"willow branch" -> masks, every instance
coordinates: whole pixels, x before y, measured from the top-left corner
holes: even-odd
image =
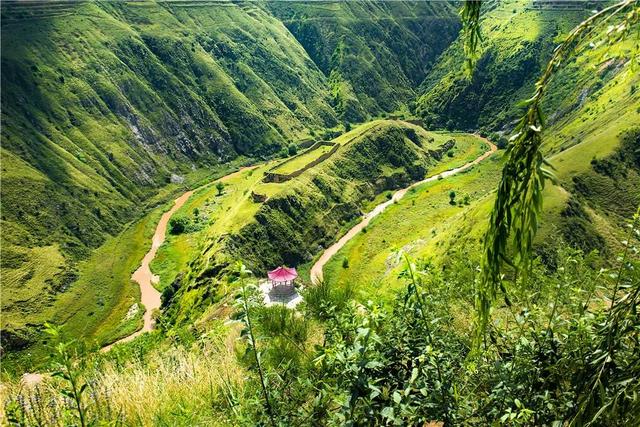
[[[506,159],[489,224],[484,240],[484,256],[482,262],[482,275],[476,294],[476,309],[478,317],[478,344],[486,331],[490,314],[491,306],[499,290],[505,288],[501,278],[503,263],[527,272],[529,256],[538,225],[538,221],[542,208],[542,195],[546,181],[554,178],[540,149],[542,142],[542,132],[544,121],[541,106],[544,94],[552,78],[561,65],[569,58],[578,45],[591,37],[595,30],[615,16],[623,12],[629,11],[622,25],[628,27],[633,23],[638,23],[638,0],[626,0],[608,7],[593,15],[573,29],[562,44],[556,48],[542,75],[536,83],[533,96],[524,103],[526,110],[515,128],[515,134],[511,139],[505,155]],[[513,257],[508,254],[510,237],[513,237]]]

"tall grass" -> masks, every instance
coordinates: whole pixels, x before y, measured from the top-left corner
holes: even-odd
[[[104,356],[97,356],[89,361],[81,376],[88,385],[84,398],[89,424],[112,425],[216,425],[234,424],[230,418],[234,413],[233,404],[242,396],[244,372],[237,362],[234,348],[235,334],[206,336],[189,346],[170,344],[153,349],[143,357],[129,357],[126,362]],[[0,416],[0,424],[62,426],[75,425],[74,403],[60,392],[63,385],[59,379],[44,375],[42,380],[34,384],[28,384],[22,380],[8,381],[2,385],[2,409]]]

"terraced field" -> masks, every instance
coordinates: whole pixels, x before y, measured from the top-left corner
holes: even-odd
[[[290,174],[303,168],[323,155],[329,152],[333,147],[329,145],[321,145],[314,149],[308,150],[304,152],[274,169],[273,172],[280,174]]]

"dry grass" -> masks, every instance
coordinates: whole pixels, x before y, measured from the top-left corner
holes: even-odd
[[[113,360],[96,359],[91,361],[91,366],[86,368],[82,377],[89,385],[83,398],[90,420],[97,421],[99,425],[154,425],[228,425],[234,423],[229,418],[231,396],[241,396],[245,373],[238,363],[234,350],[235,334],[203,338],[188,348],[180,345],[164,345],[153,350],[144,357],[128,357],[124,363]],[[37,384],[28,384],[23,380],[4,383],[1,389],[3,406],[0,415],[0,424],[7,425],[12,415],[25,425],[61,426],[74,424],[72,402],[60,392],[63,384],[59,379],[46,376]]]

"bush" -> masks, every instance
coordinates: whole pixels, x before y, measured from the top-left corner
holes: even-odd
[[[172,217],[169,222],[169,230],[170,234],[176,235],[185,232],[190,223],[188,218],[184,217]]]
[[[297,154],[298,150],[298,148],[296,144],[291,143],[288,147],[288,154],[291,156],[293,156]]]
[[[455,199],[456,195],[455,191],[451,190],[449,194],[450,201],[448,202],[452,205],[454,205],[456,204]]]
[[[344,257],[346,258],[343,258],[342,264],[342,268],[346,269],[349,268],[349,263],[348,258]]]
[[[453,158],[454,157],[454,153],[453,150],[449,150],[447,153],[447,155],[449,158]]]

